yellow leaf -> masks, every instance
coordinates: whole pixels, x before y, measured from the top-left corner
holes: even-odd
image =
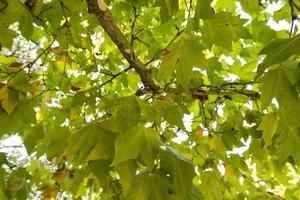
[[[14,110],[18,103],[18,96],[17,92],[13,91],[10,90],[7,85],[2,85],[4,84],[0,85],[0,104],[5,111],[9,114]]]
[[[218,153],[223,156],[226,157],[226,148],[222,140],[219,136],[214,135],[209,142],[209,146]]]
[[[57,56],[56,59],[57,61],[63,63],[61,64],[65,64],[65,63],[69,65],[71,68],[72,66],[73,61],[72,60],[69,56],[64,55],[62,56]]]
[[[76,66],[72,59],[72,58],[67,55],[57,55],[56,57],[57,65],[59,72],[61,72],[62,73],[67,71],[71,69],[74,69]]]
[[[63,53],[63,49],[59,47],[53,47],[55,48],[50,48],[50,52],[52,52],[56,54],[62,54]]]
[[[81,109],[78,107],[72,107],[70,110],[70,120],[73,121],[77,119],[78,117],[79,115],[80,117]]]
[[[51,103],[51,93],[52,95],[51,91],[48,91],[42,94],[41,111],[41,112],[46,109],[46,105],[47,103]]]
[[[229,177],[231,177],[235,175],[234,170],[231,164],[225,164],[225,175]]]

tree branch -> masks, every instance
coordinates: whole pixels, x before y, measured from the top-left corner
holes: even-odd
[[[138,57],[134,55],[134,49],[116,24],[113,18],[111,11],[109,10],[105,0],[86,0],[88,5],[88,9],[90,13],[92,13],[96,15],[100,23],[105,31],[116,45],[124,57],[130,65],[139,75],[145,87],[151,89],[152,91],[156,91],[160,88],[152,77],[149,71],[144,64]]]
[[[100,88],[109,83],[112,82],[112,81],[123,73],[126,72],[132,68],[131,66],[129,67],[128,67],[125,69],[115,74],[111,75],[112,77],[108,80],[104,82],[99,86]]]

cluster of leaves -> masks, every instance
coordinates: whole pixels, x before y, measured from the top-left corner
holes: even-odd
[[[111,0],[106,2],[102,0],[0,0],[0,47],[3,53],[13,48],[18,37],[36,44],[37,56],[32,60],[21,59],[13,53],[0,55],[0,136],[20,134],[30,161],[25,164],[17,164],[7,158],[7,152],[0,153],[0,199],[23,199],[32,198],[57,199],[70,196],[77,200],[88,196],[92,199],[116,199],[137,200],[176,199],[180,200],[205,199],[300,199],[299,175],[300,155],[298,150],[300,143],[300,69],[299,65],[300,36],[296,25],[300,8],[300,2],[296,0],[215,0]],[[269,20],[279,21],[284,20],[291,23],[291,31],[275,31],[268,24]],[[275,3],[282,8],[273,13],[266,11]],[[246,20],[241,15],[250,16]]]

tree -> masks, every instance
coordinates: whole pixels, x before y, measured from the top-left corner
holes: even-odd
[[[0,152],[0,199],[62,199],[68,197],[75,199],[155,200],[176,199],[180,200],[203,199],[299,199],[300,129],[300,67],[299,63],[300,45],[297,23],[300,6],[299,0],[268,0],[263,1],[237,0],[106,0],[0,0],[0,11],[0,136],[7,137],[15,133],[21,137],[28,157],[25,162],[17,162],[8,155],[7,151]],[[275,31],[269,24],[270,20],[278,22],[284,20],[290,23],[290,30]],[[280,8],[274,12],[267,11],[276,4]],[[22,50],[27,43],[29,50]]]

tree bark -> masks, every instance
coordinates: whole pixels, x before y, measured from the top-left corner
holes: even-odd
[[[96,15],[101,25],[105,31],[116,45],[124,57],[130,65],[139,75],[145,87],[155,92],[160,89],[156,82],[151,75],[149,70],[148,70],[143,62],[135,55],[134,50],[125,36],[118,27],[113,19],[112,13],[108,8],[106,4],[105,0],[86,0],[88,5],[89,12]],[[99,2],[102,3],[102,5],[99,5]]]

